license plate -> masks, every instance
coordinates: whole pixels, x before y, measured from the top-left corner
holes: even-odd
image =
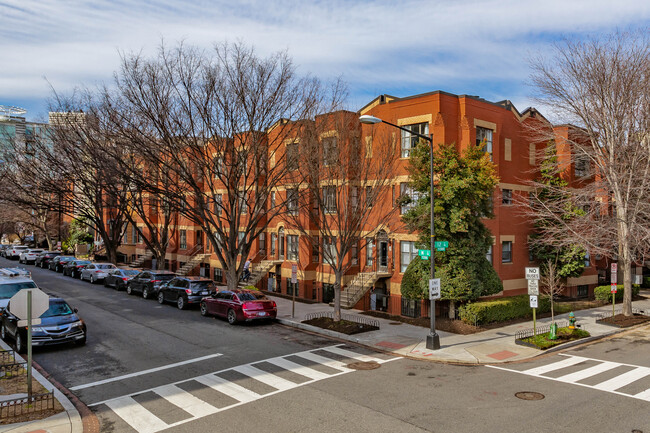
[[[259,312],[258,315],[261,316],[266,316],[267,313],[265,312]]]
[[[207,291],[203,291],[199,294],[203,295],[207,295],[210,293]]]

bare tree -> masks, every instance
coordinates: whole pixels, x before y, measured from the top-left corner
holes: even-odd
[[[391,182],[395,175],[396,150],[394,141],[370,136],[361,138],[361,129],[357,113],[338,111],[318,116],[312,121],[296,123],[294,135],[287,140],[284,151],[286,156],[285,163],[290,174],[286,188],[286,201],[287,211],[283,216],[312,246],[321,252],[323,267],[334,274],[334,320],[339,322],[341,315],[341,293],[343,277],[351,268],[360,267],[358,255],[360,249],[367,246],[367,239],[372,238],[381,230],[385,228],[395,213],[396,208],[391,197]]]
[[[558,134],[559,129],[538,121],[535,132],[543,143],[556,138],[559,154],[570,159],[559,158],[559,172],[571,166],[573,179],[565,198],[537,206],[537,217],[553,219],[559,224],[549,224],[544,234],[547,241],[557,246],[581,244],[592,254],[598,254],[618,260],[623,271],[625,289],[623,311],[625,315],[632,315],[632,263],[644,259],[649,243],[650,201],[648,197],[650,188],[650,40],[646,32],[634,34],[619,33],[600,39],[582,42],[568,41],[556,47],[554,56],[549,60],[541,58],[533,61],[533,83],[538,93],[538,102],[549,107],[556,116],[575,125],[567,128],[567,133]],[[573,218],[563,219],[567,206],[580,208]]]
[[[542,269],[540,281],[540,287],[543,294],[544,295],[549,298],[551,307],[551,313],[552,323],[554,323],[554,303],[558,296],[564,291],[565,287],[564,278],[561,277],[558,271],[558,264],[557,260],[548,259],[547,261],[542,264]]]
[[[289,128],[285,119],[300,119],[312,117],[324,105],[326,90],[316,79],[298,77],[289,57],[283,52],[264,58],[259,58],[253,50],[241,44],[231,45],[216,45],[213,52],[203,52],[181,45],[174,49],[161,48],[156,58],[146,59],[139,55],[124,56],[120,72],[116,74],[116,94],[104,94],[113,109],[111,117],[115,131],[145,165],[158,168],[161,178],[157,184],[148,184],[146,191],[171,204],[185,218],[202,230],[226,273],[228,286],[235,289],[254,242],[267,227],[270,221],[284,210],[283,202],[269,204],[267,200],[272,190],[286,181],[286,171],[280,151]],[[338,90],[334,87],[332,101],[336,103]]]

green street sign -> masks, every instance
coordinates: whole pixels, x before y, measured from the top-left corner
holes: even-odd
[[[437,251],[444,251],[444,249],[448,248],[449,244],[449,242],[447,241],[435,241],[434,243],[434,247],[435,247]]]
[[[424,250],[420,249],[419,251],[418,249],[418,254],[422,260],[429,260],[431,255],[431,250]]]

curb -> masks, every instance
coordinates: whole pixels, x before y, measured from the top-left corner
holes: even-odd
[[[88,416],[81,417],[78,405],[72,402],[68,395],[72,396],[74,400],[77,400],[84,408],[90,412],[90,410],[82,403],[68,390],[53,379],[49,374],[44,371],[42,367],[32,360],[32,375],[41,385],[47,389],[52,389],[56,398],[63,407],[68,416],[70,423],[70,429],[71,433],[92,433],[99,432],[99,423],[94,414],[92,414],[97,425],[97,430],[85,430],[86,423],[82,419]],[[13,350],[8,344],[0,339],[0,348],[7,350]],[[15,353],[16,358],[27,362],[20,354]],[[30,424],[30,422],[24,425]],[[6,425],[11,426],[12,424]]]

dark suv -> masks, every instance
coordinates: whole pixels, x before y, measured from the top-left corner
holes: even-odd
[[[166,302],[174,302],[180,310],[184,309],[193,304],[199,304],[203,298],[211,295],[216,292],[216,288],[215,284],[212,280],[201,277],[176,277],[167,284],[160,286],[157,297],[159,303],[162,304]]]
[[[50,261],[55,257],[59,256],[63,253],[56,251],[45,251],[41,253],[36,257],[34,265],[37,267],[45,268],[50,266],[49,265]]]
[[[130,280],[128,281],[126,289],[127,294],[132,295],[138,293],[142,294],[143,298],[147,299],[153,295],[155,296],[160,285],[169,281],[176,277],[176,274],[168,271],[149,270],[141,272]]]

